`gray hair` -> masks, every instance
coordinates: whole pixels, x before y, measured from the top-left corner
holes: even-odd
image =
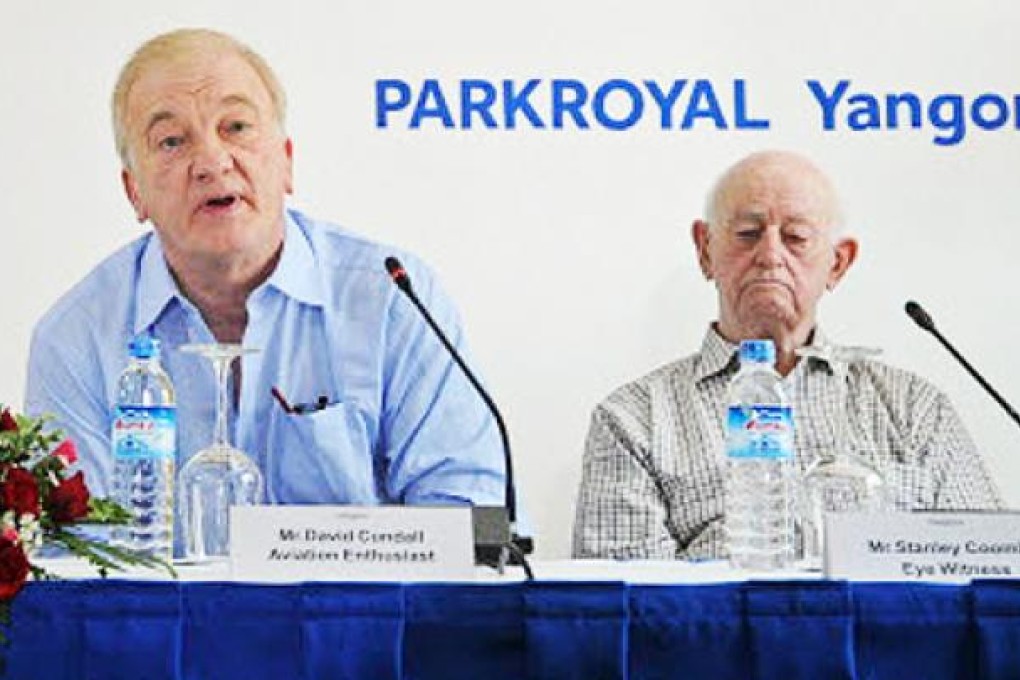
[[[155,64],[184,59],[191,55],[205,52],[213,48],[220,48],[235,52],[251,66],[263,82],[272,100],[275,118],[282,131],[285,125],[286,99],[284,90],[278,78],[265,60],[247,45],[224,33],[208,29],[184,28],[159,35],[149,40],[137,49],[120,71],[112,96],[112,118],[116,149],[125,167],[130,167],[131,161],[129,152],[126,125],[127,101],[131,88],[146,69]]]

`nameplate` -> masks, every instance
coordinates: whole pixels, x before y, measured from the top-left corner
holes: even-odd
[[[828,578],[853,580],[967,582],[973,579],[1020,577],[1020,513],[923,512],[919,513],[830,513],[825,516],[826,536],[825,573]]]
[[[231,508],[231,562],[233,578],[238,580],[272,582],[319,581],[414,581],[467,580],[473,577],[473,546],[470,507],[346,506],[318,506],[256,506]]]

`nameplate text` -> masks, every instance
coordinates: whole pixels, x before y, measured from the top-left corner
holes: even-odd
[[[825,573],[828,578],[857,580],[965,582],[975,579],[1020,578],[1020,513],[950,512],[923,512],[919,513],[832,513],[826,515]]]
[[[313,581],[422,581],[471,579],[473,572],[473,548],[470,509],[466,507],[348,506],[260,506],[231,508],[231,554],[232,576],[238,580],[277,582]]]

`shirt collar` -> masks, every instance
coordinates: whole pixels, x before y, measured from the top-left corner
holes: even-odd
[[[846,359],[839,356],[839,346],[833,344],[820,328],[816,326],[813,332],[810,344],[805,347],[818,351],[808,359],[808,366],[824,369],[831,375],[842,376],[848,374],[850,362]]]
[[[730,342],[719,334],[714,324],[710,324],[702,343],[699,355],[700,359],[696,368],[694,377],[696,382],[727,372],[735,372],[739,366],[739,345]],[[842,365],[827,353],[807,359],[808,365],[812,367],[822,367],[830,373],[845,371],[845,361]],[[817,325],[812,333],[810,346],[821,349],[832,347],[822,331]],[[798,369],[805,363],[801,362]]]
[[[283,249],[277,266],[263,286],[270,286],[299,301],[316,306],[323,306],[325,298],[323,287],[316,261],[316,256],[305,232],[298,223],[290,210],[285,215],[285,233]]]
[[[180,297],[180,292],[166,262],[160,240],[154,233],[150,232],[145,238],[138,277],[138,284],[133,334],[137,335],[153,326],[169,304]]]
[[[285,230],[284,245],[278,265],[263,286],[270,285],[286,295],[306,303],[321,306],[324,299],[321,281],[318,277],[315,256],[304,232],[288,211],[285,215]],[[186,306],[190,304],[183,296],[167,265],[160,240],[154,233],[150,233],[144,246],[140,266],[137,301],[133,331],[136,335],[153,326],[173,300]]]
[[[708,329],[703,339],[699,355],[699,362],[695,369],[695,381],[699,382],[705,379],[730,370],[735,370],[739,362],[737,357],[738,351],[738,346],[724,339],[717,331],[714,324],[710,324]]]

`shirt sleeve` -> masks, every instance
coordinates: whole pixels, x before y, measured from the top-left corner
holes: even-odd
[[[936,509],[961,510],[997,510],[1003,507],[1002,501],[983,460],[958,414],[944,394],[939,394],[930,413],[930,437],[926,445],[927,458],[931,461],[936,490],[935,503]]]
[[[386,468],[384,479],[388,496],[396,502],[415,504],[467,503],[478,505],[503,505],[505,501],[505,476],[502,446],[495,420],[483,400],[419,313],[404,295],[398,293],[390,298],[390,312],[387,326],[380,445]],[[405,260],[420,299],[470,367],[475,368],[467,354],[461,326],[454,306],[423,265],[408,256]]]
[[[667,529],[667,509],[661,493],[650,471],[646,444],[640,444],[640,436],[624,425],[624,419],[604,404],[595,410],[586,442],[581,482],[577,505],[573,536],[573,557],[578,558],[644,559],[673,559],[677,557],[677,545]]]
[[[78,455],[77,469],[82,470],[91,494],[98,497],[107,497],[111,490],[112,460],[110,455],[109,408],[103,399],[104,391],[98,367],[98,353],[90,358],[86,349],[68,340],[54,341],[49,334],[37,328],[31,342],[26,389],[25,412],[33,416],[50,415],[64,434],[75,442]]]

